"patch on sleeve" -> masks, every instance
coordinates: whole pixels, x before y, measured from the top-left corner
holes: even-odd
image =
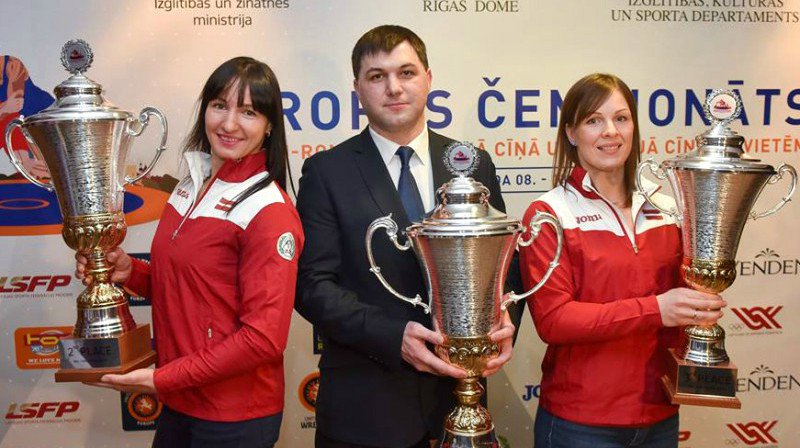
[[[285,259],[290,261],[294,259],[296,248],[295,240],[291,232],[286,232],[281,235],[278,239],[277,244],[277,251],[280,256]]]

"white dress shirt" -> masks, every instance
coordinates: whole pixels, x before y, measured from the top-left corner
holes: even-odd
[[[409,166],[421,196],[425,213],[431,211],[436,203],[434,198],[433,177],[429,147],[429,132],[425,125],[422,132],[407,145],[400,145],[380,135],[370,127],[369,131],[387,168],[396,188],[398,186],[402,163],[396,152],[400,146],[409,146],[415,151],[409,162]]]

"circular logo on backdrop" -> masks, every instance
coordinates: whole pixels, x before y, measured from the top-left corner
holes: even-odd
[[[315,412],[318,391],[319,389],[319,379],[320,375],[319,372],[315,372],[305,377],[301,382],[298,391],[299,399],[302,405],[311,412]]]
[[[58,201],[56,194],[36,186],[24,180],[1,180],[0,185],[0,236],[49,235],[61,233],[62,225],[62,219]],[[136,185],[126,186],[123,209],[126,216],[126,222],[128,226],[140,224],[158,219],[170,195],[158,189]]]
[[[149,422],[158,418],[162,410],[163,405],[152,395],[144,393],[135,392],[130,395],[128,399],[128,410],[130,414],[136,421],[143,422]]]

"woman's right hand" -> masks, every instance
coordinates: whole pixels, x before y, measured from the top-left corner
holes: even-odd
[[[106,254],[106,258],[113,269],[110,281],[116,283],[125,283],[129,278],[131,274],[133,265],[132,258],[119,247],[118,247]],[[76,253],[76,268],[75,275],[85,286],[91,284],[92,279],[85,274],[87,258],[80,253]]]
[[[728,305],[721,295],[706,293],[687,288],[675,288],[657,296],[659,308],[664,326],[669,327],[692,325],[710,325],[716,323],[718,319],[722,317],[723,313],[720,309]]]

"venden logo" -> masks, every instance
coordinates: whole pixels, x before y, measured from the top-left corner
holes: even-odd
[[[743,393],[752,392],[785,391],[800,388],[800,382],[797,377],[791,374],[778,374],[767,366],[761,365],[749,373],[749,377],[741,377],[737,379],[737,392]]]
[[[776,252],[771,249],[767,248],[760,252],[751,260],[741,261],[737,262],[737,274],[742,277],[753,276],[763,276],[798,275],[800,272],[800,259],[783,258]]]
[[[778,444],[777,440],[771,433],[778,421],[769,421],[727,424],[727,426],[738,438],[748,446],[752,446],[758,444]]]
[[[78,422],[81,420],[75,414],[79,409],[81,404],[77,401],[66,401],[62,402],[24,403],[19,404],[12,402],[9,406],[5,418],[6,423],[13,424],[56,423],[67,423]]]
[[[17,368],[25,370],[32,369],[41,369],[58,368],[60,365],[60,359],[58,347],[58,342],[62,337],[70,335],[72,331],[72,327],[65,326],[63,327],[25,327],[16,329],[14,335]]]

